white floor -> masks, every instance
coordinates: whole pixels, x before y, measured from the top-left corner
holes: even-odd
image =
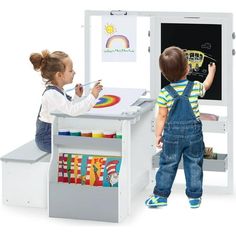
[[[149,209],[145,207],[144,202],[146,198],[153,190],[151,185],[139,195],[135,199],[132,206],[132,214],[122,222],[118,224],[114,223],[75,220],[52,218],[47,217],[47,210],[43,209],[15,207],[11,207],[0,204],[0,232],[6,232],[6,235],[30,235],[34,236],[48,234],[53,234],[58,236],[63,235],[91,235],[95,236],[100,235],[123,235],[135,234],[142,235],[145,233],[151,235],[186,235],[190,236],[209,235],[215,236],[220,235],[235,235],[236,231],[235,223],[236,203],[236,195],[230,194],[205,193],[203,199],[202,206],[198,209],[190,209],[184,193],[184,187],[180,185],[175,186],[169,199],[168,206],[157,209]]]

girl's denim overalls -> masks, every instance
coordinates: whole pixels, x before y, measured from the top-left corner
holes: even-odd
[[[41,104],[39,111],[36,124],[36,131],[35,140],[37,145],[39,149],[46,152],[51,153],[51,123],[48,123],[40,120],[39,118],[42,105]],[[47,86],[47,87],[43,93],[43,95],[48,90],[53,89],[59,92],[60,93],[64,96],[64,94],[60,89],[55,86]],[[68,95],[66,95],[67,99],[70,101],[71,101],[71,97]]]
[[[170,84],[165,88],[174,99],[174,103],[168,115],[167,121],[164,128],[163,141],[163,147],[160,156],[159,169],[156,175],[156,185],[154,189],[154,194],[159,196],[168,197],[171,192],[171,188],[177,172],[178,166],[182,156],[183,156],[183,163],[186,182],[186,195],[190,198],[199,198],[202,194],[202,188],[203,172],[202,168],[204,151],[204,146],[201,121],[197,119],[190,104],[189,99],[193,86],[193,82],[189,81],[182,95],[180,97]]]

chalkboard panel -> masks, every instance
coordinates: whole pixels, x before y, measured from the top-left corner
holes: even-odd
[[[207,75],[208,71],[208,64],[211,62],[215,62],[217,67],[216,70],[215,80],[214,81],[211,88],[208,90],[203,99],[212,100],[222,100],[222,26],[217,24],[193,24],[167,23],[161,23],[161,51],[170,46],[176,46],[181,48],[185,50],[191,69],[190,73],[187,78],[192,81],[195,80],[202,82],[204,81]],[[170,83],[162,76],[161,83],[161,87],[165,86]]]

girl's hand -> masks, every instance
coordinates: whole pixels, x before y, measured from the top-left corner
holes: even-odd
[[[83,93],[83,86],[81,84],[77,84],[75,88],[75,92],[77,96],[81,97]]]
[[[158,148],[162,148],[163,143],[162,138],[162,136],[156,136],[156,145]]]
[[[96,83],[92,89],[92,91],[91,92],[94,97],[97,98],[100,92],[103,88],[103,86],[99,84],[101,83],[99,82],[97,83]]]

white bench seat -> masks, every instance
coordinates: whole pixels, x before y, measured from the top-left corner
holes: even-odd
[[[1,158],[2,161],[14,161],[23,162],[34,163],[38,161],[47,155],[49,153],[40,150],[37,146],[34,139],[31,141],[23,145],[18,148],[7,154],[2,157]]]
[[[33,140],[21,146],[0,158],[2,161],[2,185],[3,203],[8,205],[12,205],[30,207],[34,207],[47,208],[47,186],[49,163],[51,154],[42,151],[38,148],[34,140]]]

